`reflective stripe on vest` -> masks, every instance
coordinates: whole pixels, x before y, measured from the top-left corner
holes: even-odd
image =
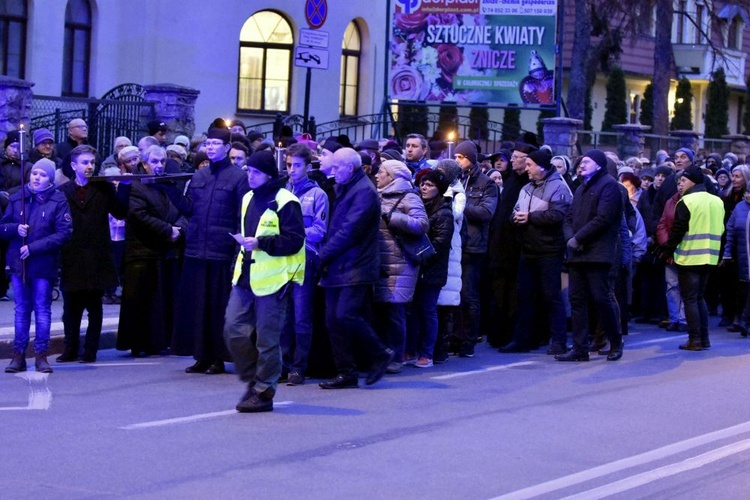
[[[686,266],[705,265],[717,265],[720,254],[721,236],[724,230],[723,218],[725,213],[722,201],[717,197],[706,192],[696,192],[684,196],[681,200],[687,207],[690,212],[689,228],[674,253],[675,264]]]
[[[290,281],[299,284],[303,284],[305,271],[305,244],[296,254],[288,256],[271,256],[259,249],[253,250],[251,256],[252,262],[250,266],[250,288],[256,296],[265,296],[275,293]],[[268,208],[260,217],[254,237],[273,236],[280,234],[278,213]],[[276,195],[275,199],[280,211],[290,200],[299,203],[299,199],[286,189],[280,189]],[[253,195],[253,190],[243,196],[241,214],[241,231],[245,238],[245,226],[244,222],[247,210]],[[243,252],[239,252],[234,268],[233,285],[236,285],[241,275],[242,268]]]

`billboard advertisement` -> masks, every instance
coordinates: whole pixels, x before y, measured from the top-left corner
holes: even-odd
[[[524,107],[536,107],[555,104],[555,59],[557,0],[393,0],[389,38],[388,87],[387,96],[390,101],[425,101],[429,104],[481,102],[493,107],[513,104]]]

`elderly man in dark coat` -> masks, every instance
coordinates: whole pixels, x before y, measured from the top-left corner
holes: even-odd
[[[565,218],[564,231],[567,242],[570,281],[569,292],[572,313],[573,335],[573,347],[568,353],[555,356],[558,361],[589,361],[589,303],[595,308],[596,316],[608,339],[611,347],[607,360],[616,361],[622,357],[622,336],[618,329],[619,315],[614,293],[614,282],[609,277],[610,269],[620,256],[617,250],[618,238],[623,211],[623,203],[617,181],[607,173],[607,158],[601,150],[590,150],[584,154],[580,164],[581,175],[585,181],[575,192],[570,210]]]
[[[319,385],[324,389],[358,388],[357,369],[353,353],[352,340],[356,341],[362,352],[370,356],[371,370],[366,379],[367,386],[377,382],[383,375],[393,356],[393,351],[384,347],[371,326],[361,314],[370,299],[372,287],[378,280],[380,273],[380,257],[378,239],[380,214],[380,202],[376,190],[361,168],[361,159],[358,153],[350,148],[341,148],[334,153],[332,170],[336,183],[335,190],[336,196],[331,215],[328,232],[319,255],[322,276],[320,284],[326,291],[326,322],[338,375],[333,379]]]

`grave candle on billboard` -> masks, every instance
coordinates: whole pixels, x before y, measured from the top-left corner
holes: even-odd
[[[417,101],[429,103],[484,103],[488,106],[503,106],[511,104],[532,108],[555,103],[555,60],[557,0],[420,0],[394,0],[389,46],[391,50],[388,68],[388,98],[392,101]]]

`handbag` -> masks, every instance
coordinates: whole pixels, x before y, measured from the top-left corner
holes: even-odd
[[[395,240],[401,249],[406,259],[410,261],[413,265],[422,265],[437,254],[426,232],[421,235],[416,235],[405,233],[399,233],[391,231]],[[390,220],[391,215],[406,195],[405,192],[396,202],[388,213],[388,220]]]

